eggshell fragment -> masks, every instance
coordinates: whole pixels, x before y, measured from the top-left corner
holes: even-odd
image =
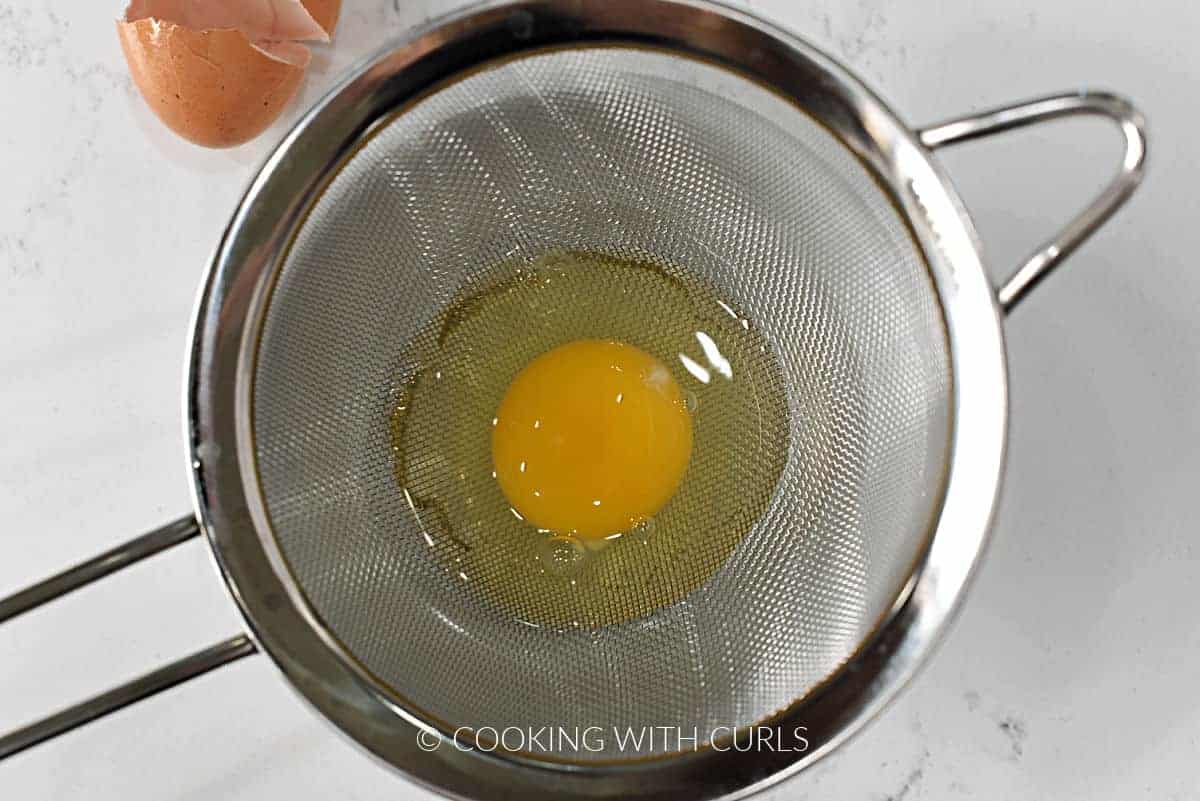
[[[128,22],[152,18],[164,22],[171,22],[197,31],[223,29],[241,30],[251,42],[270,41],[329,41],[329,27],[319,22],[301,0],[131,0],[124,18]]]
[[[117,22],[119,38],[135,84],[156,115],[176,133],[194,143],[210,147],[227,147],[241,144],[259,134],[275,120],[298,89],[310,56],[305,46],[292,42],[264,42],[256,45],[242,31],[234,29],[200,30],[153,18]]]
[[[303,5],[315,20],[331,38],[335,30],[339,16],[342,0],[303,0]]]

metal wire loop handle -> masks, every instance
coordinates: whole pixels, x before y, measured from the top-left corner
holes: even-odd
[[[1118,173],[1093,202],[1065,226],[1059,234],[1039,247],[999,288],[997,295],[1001,308],[1008,313],[1035,286],[1087,239],[1126,202],[1143,177],[1146,154],[1145,122],[1140,112],[1126,99],[1106,92],[1081,92],[1052,96],[983,112],[945,122],[919,131],[918,136],[924,147],[935,149],[1046,121],[1079,115],[1100,116],[1110,119],[1119,126],[1125,139],[1124,156]]]
[[[0,737],[0,761],[8,757],[225,664],[255,652],[256,646],[243,633],[187,656],[128,682]],[[0,624],[198,535],[201,531],[194,517],[187,516],[160,527],[0,600]]]

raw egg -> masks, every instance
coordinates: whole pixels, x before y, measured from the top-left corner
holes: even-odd
[[[406,335],[397,348],[397,371],[388,422],[396,487],[378,500],[378,515],[396,525],[388,546],[416,548],[454,589],[526,625],[589,629],[643,617],[684,598],[714,576],[765,512],[789,455],[787,388],[772,349],[739,307],[689,271],[662,262],[556,249],[531,259],[520,258],[487,265],[449,263],[439,282],[459,269],[477,272],[433,319]]]
[[[515,512],[538,528],[594,540],[617,535],[652,517],[672,497],[686,471],[692,449],[692,424],[684,396],[667,366],[635,346],[615,341],[584,339],[565,344],[535,358],[513,379],[495,415],[492,438],[493,463],[497,480]]]

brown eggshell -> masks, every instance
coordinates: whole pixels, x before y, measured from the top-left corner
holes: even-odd
[[[302,0],[303,5],[320,26],[332,37],[339,17],[342,0]]]
[[[126,22],[152,18],[181,25],[196,30],[236,29],[242,31],[252,42],[277,41],[329,41],[329,34],[313,17],[301,0],[130,0],[124,16]]]
[[[299,87],[307,62],[307,50],[301,45],[275,44],[259,49],[237,30],[196,30],[154,19],[142,19],[132,22],[117,22],[118,34],[134,82],[153,111],[171,129],[191,142],[208,147],[229,147],[244,143],[266,129],[280,114]],[[268,48],[274,57],[263,51]]]

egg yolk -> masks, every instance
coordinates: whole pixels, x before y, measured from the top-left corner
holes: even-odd
[[[514,512],[538,528],[594,540],[620,533],[651,517],[670,499],[687,469],[692,445],[692,422],[679,386],[664,363],[635,347],[616,341],[586,340],[567,343],[534,359],[512,380],[493,420],[492,450],[495,475]]]

